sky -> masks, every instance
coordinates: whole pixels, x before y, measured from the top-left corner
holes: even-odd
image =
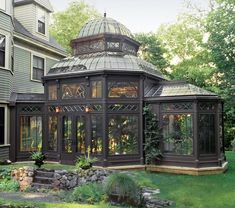
[[[179,13],[183,10],[184,0],[82,0],[86,3],[92,6],[96,9],[102,14],[106,11],[108,17],[110,17],[122,23],[123,24],[134,33],[141,32],[155,32],[160,25],[166,23],[170,23],[175,22]],[[51,3],[55,11],[62,11],[68,7],[69,3],[77,0],[50,0]],[[205,8],[208,4],[208,0],[190,0],[195,4]]]

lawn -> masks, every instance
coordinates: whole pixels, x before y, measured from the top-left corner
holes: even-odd
[[[160,188],[161,193],[160,193],[159,197],[163,199],[167,199],[172,200],[176,202],[176,208],[224,208],[222,207],[231,208],[235,208],[235,153],[231,152],[227,152],[226,155],[229,162],[229,168],[227,172],[223,174],[218,175],[202,176],[198,176],[178,175],[161,173],[150,173],[143,171],[131,171],[134,178],[139,184],[143,186],[147,186],[155,188]],[[60,205],[56,205],[56,207],[80,207],[88,208],[109,207],[104,205],[97,205],[91,206],[85,205],[65,204]],[[70,170],[74,169],[74,166],[67,166],[56,164],[47,164],[46,167],[49,168],[64,168]],[[40,205],[40,207],[45,207],[49,208],[55,206],[45,203]],[[23,165],[21,164],[17,164],[18,167]],[[0,199],[0,204],[4,202]]]
[[[136,172],[135,179],[142,185],[147,186],[156,187],[160,188],[161,193],[160,198],[170,199],[176,202],[176,206],[174,207],[181,208],[235,208],[235,153],[231,152],[227,152],[226,155],[229,162],[229,168],[227,172],[219,175],[201,176],[176,175],[170,174],[160,174],[141,172]]]

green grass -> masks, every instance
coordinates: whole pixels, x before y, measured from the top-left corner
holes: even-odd
[[[235,208],[235,153],[231,152],[227,152],[226,155],[229,162],[229,168],[227,172],[223,174],[206,176],[195,176],[181,175],[165,174],[147,173],[143,171],[139,172],[135,171],[136,175],[135,178],[140,185],[160,188],[160,198],[173,200],[177,203],[175,207],[180,208]]]

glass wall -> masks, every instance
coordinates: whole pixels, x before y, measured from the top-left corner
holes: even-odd
[[[199,117],[199,150],[200,154],[210,154],[215,153],[215,115],[213,114],[200,114]]]
[[[40,116],[20,116],[20,151],[23,152],[28,151],[28,152],[41,150],[42,148],[42,117]]]
[[[102,96],[102,81],[92,81],[91,84],[91,97],[94,98],[101,98]]]
[[[57,86],[55,85],[49,85],[48,88],[48,99],[51,100],[57,100]]]
[[[63,127],[62,132],[63,130],[62,137],[63,135],[62,142],[62,151],[68,153],[72,153],[72,117],[68,116],[63,116],[62,123]]]
[[[103,133],[103,120],[101,115],[91,115],[91,121],[92,129],[91,134],[92,132],[91,139],[91,150],[93,154],[102,154],[102,149],[103,141],[102,143]]]
[[[76,119],[76,131],[77,147],[77,152],[84,154],[85,154],[85,145],[86,131],[86,127],[85,116],[77,116]]]
[[[48,119],[48,128],[49,132],[48,130],[49,135],[48,142],[48,150],[55,151],[57,151],[58,133],[58,128],[57,130],[58,120],[57,116],[49,116]]]
[[[108,84],[108,97],[111,98],[137,98],[138,96],[138,84],[137,82],[121,81],[109,81]]]
[[[164,151],[165,153],[169,153],[185,155],[192,155],[193,153],[193,118],[192,114],[188,113],[189,114],[163,114],[162,118],[163,124],[163,133],[164,147]]]
[[[109,148],[109,155],[118,155],[133,154],[137,154],[139,153],[138,148],[138,116],[130,115],[110,115],[109,117],[108,124],[108,128]]]

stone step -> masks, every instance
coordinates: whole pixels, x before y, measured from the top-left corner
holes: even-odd
[[[48,171],[40,170],[36,170],[35,172],[35,176],[43,177],[52,178],[54,177],[54,171]]]
[[[32,187],[40,189],[52,189],[52,184],[44,184],[33,182],[32,185]]]
[[[37,183],[46,184],[51,184],[52,183],[54,178],[52,177],[47,177],[37,176],[37,174],[34,178],[33,182]]]

